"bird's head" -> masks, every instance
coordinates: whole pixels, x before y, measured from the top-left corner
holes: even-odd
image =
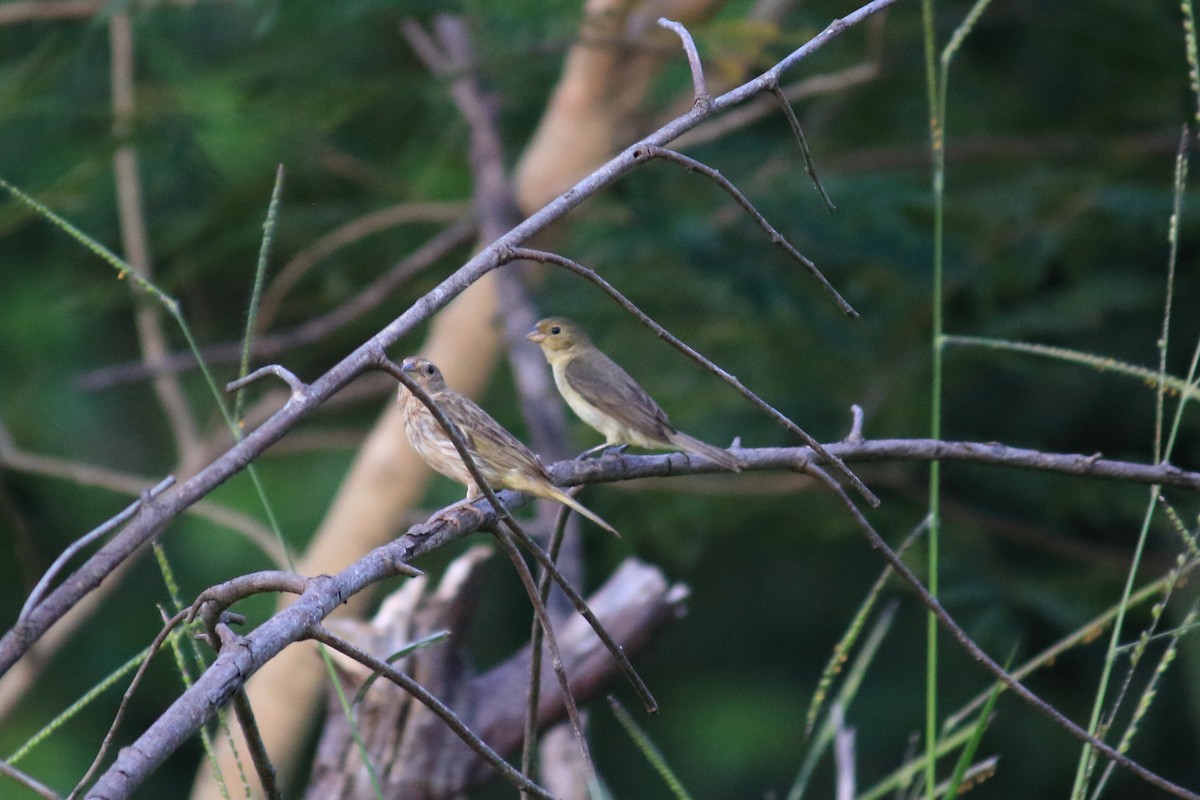
[[[588,345],[590,341],[587,336],[577,324],[565,317],[551,317],[539,321],[527,335],[526,339],[539,345],[546,354],[566,352],[574,348]]]
[[[401,371],[413,380],[428,393],[442,390],[446,388],[445,381],[438,367],[429,360],[418,356],[411,356],[404,359],[401,365]]]

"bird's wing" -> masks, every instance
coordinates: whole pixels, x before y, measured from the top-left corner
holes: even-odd
[[[544,473],[544,469],[531,450],[497,422],[473,401],[455,392],[448,392],[436,397],[437,401],[449,418],[457,425],[471,454],[481,463],[481,467],[494,468],[499,474],[514,471]]]
[[[571,387],[601,412],[620,421],[625,426],[662,440],[674,431],[665,412],[627,372],[599,350],[594,348],[569,360],[563,373]]]

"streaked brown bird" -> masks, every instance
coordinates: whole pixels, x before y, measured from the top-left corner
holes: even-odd
[[[506,488],[557,501],[571,508],[619,538],[617,530],[556,486],[533,452],[471,400],[448,388],[439,369],[427,359],[420,357],[407,357],[400,368],[423,389],[457,430],[473,460],[490,486],[496,490]],[[410,443],[421,458],[434,470],[466,486],[468,500],[476,499],[482,493],[448,435],[424,403],[401,385],[399,392],[404,427]]]
[[[633,445],[650,449],[676,449],[701,456],[735,472],[740,471],[745,464],[737,455],[684,434],[673,427],[666,413],[628,373],[596,347],[576,323],[564,317],[551,317],[539,321],[525,338],[540,346],[552,369],[556,385],[569,406],[584,422],[606,437],[606,447],[616,445]]]

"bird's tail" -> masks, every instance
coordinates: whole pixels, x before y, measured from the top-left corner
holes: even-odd
[[[669,437],[670,442],[675,446],[684,451],[701,456],[733,472],[740,472],[745,465],[742,459],[730,451],[713,446],[681,432],[675,431]]]
[[[550,485],[549,489],[554,499],[579,513],[618,538],[621,538],[620,533],[612,526],[596,514],[584,506],[567,493],[556,487]]]

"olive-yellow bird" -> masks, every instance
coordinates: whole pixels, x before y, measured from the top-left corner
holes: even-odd
[[[745,463],[735,454],[693,438],[673,427],[666,413],[627,372],[596,347],[576,323],[564,317],[551,317],[539,321],[525,338],[540,346],[552,369],[556,385],[570,408],[587,424],[606,437],[606,446],[633,445],[650,449],[677,449],[703,457],[735,472],[740,471]]]
[[[533,452],[471,400],[448,388],[439,369],[426,358],[410,357],[403,361],[400,369],[423,389],[457,430],[479,471],[493,489],[510,489],[553,500],[568,506],[611,533],[620,536],[615,528],[554,485],[548,473]],[[403,422],[408,439],[416,452],[432,469],[466,486],[468,500],[475,499],[482,493],[449,436],[426,406],[402,385],[399,391]]]

